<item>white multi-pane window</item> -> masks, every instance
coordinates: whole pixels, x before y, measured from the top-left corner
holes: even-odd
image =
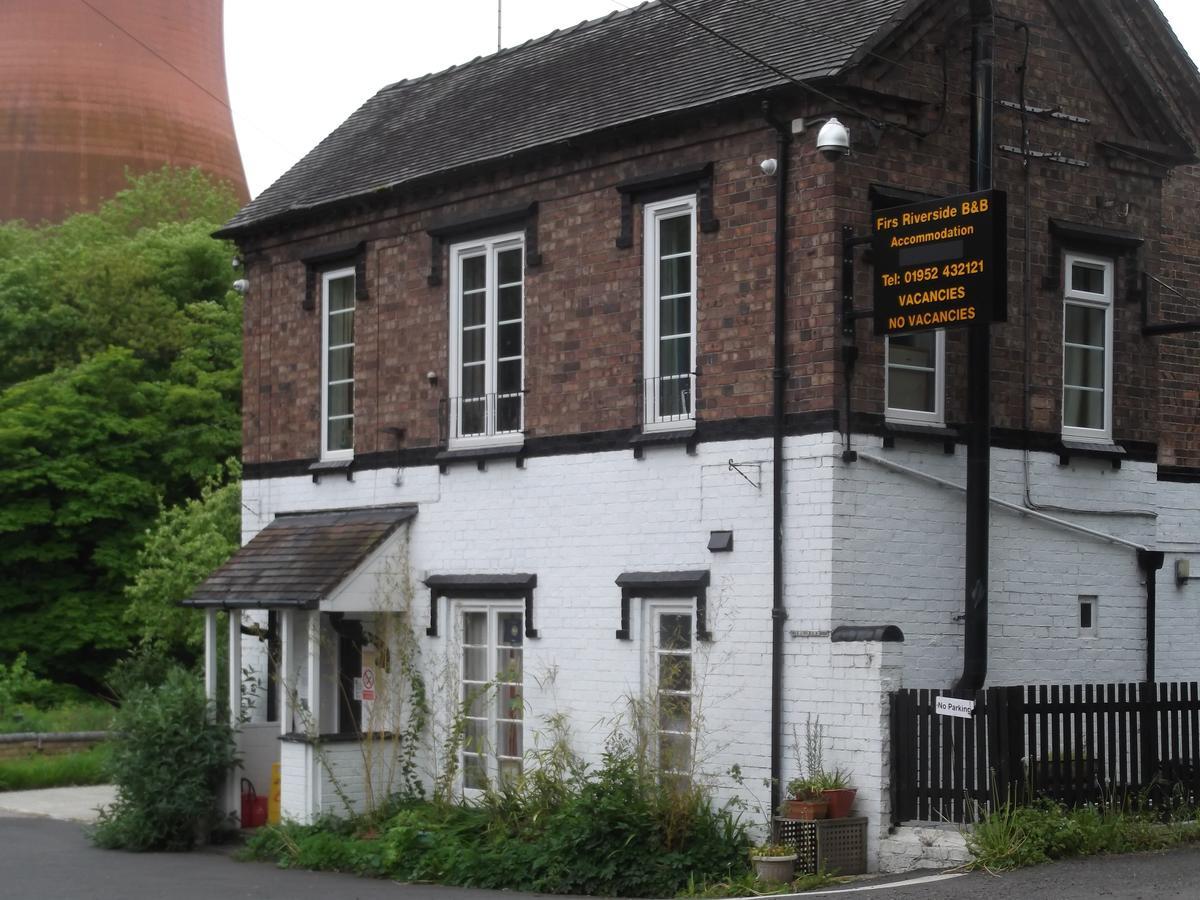
[[[511,783],[522,773],[524,712],[523,683],[523,657],[524,615],[521,607],[496,604],[464,605],[460,611],[461,671],[461,697],[465,718],[461,757],[463,790],[484,790],[491,783]]]
[[[515,234],[455,246],[451,249],[450,384],[449,437],[453,446],[519,443],[523,440],[523,235]]]
[[[644,335],[645,349],[643,403],[644,407],[643,423],[647,430],[666,430],[692,427],[695,419],[696,317],[696,202],[694,196],[644,205],[645,272]]]
[[[323,325],[322,330],[322,413],[321,456],[327,459],[353,456],[354,392],[354,348],[355,272],[352,267],[323,273],[322,280]]]
[[[688,782],[692,768],[694,683],[693,670],[693,633],[694,613],[690,607],[677,604],[649,605],[650,666],[656,721],[656,748],[661,776],[665,782],[681,786]]]
[[[886,340],[886,419],[893,422],[936,425],[944,425],[945,333],[941,330],[889,336]]]
[[[1111,259],[1065,254],[1063,398],[1063,435],[1077,440],[1110,441],[1112,433],[1111,412],[1112,402],[1113,263]]]

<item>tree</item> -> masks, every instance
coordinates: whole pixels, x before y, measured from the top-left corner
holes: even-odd
[[[128,647],[139,629],[125,617],[126,588],[136,577],[138,552],[160,511],[196,496],[221,461],[240,454],[241,297],[230,289],[232,245],[212,239],[211,232],[237,208],[232,195],[196,172],[163,171],[142,177],[95,213],[78,215],[57,226],[0,225],[0,460],[0,617],[0,663],[25,650],[33,672],[95,688],[110,663]]]
[[[202,489],[200,496],[173,507],[163,509],[147,535],[136,562],[137,573],[125,591],[130,602],[124,617],[139,628],[143,642],[157,643],[179,658],[197,658],[203,648],[203,618],[194,611],[178,605],[213,571],[228,559],[239,547],[241,501],[240,464],[235,460],[229,460],[218,475],[213,476]]]

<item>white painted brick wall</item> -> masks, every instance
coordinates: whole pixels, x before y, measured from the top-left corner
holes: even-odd
[[[528,459],[523,470],[501,461],[480,472],[472,465],[355,473],[355,479],[298,477],[245,482],[243,534],[248,540],[278,512],[403,503],[419,504],[410,547],[414,622],[436,710],[453,701],[437,694],[438,677],[451,653],[446,605],[439,612],[440,637],[425,638],[429,593],[419,582],[430,573],[537,573],[534,622],[541,637],[526,642],[526,749],[536,747],[546,714],[567,714],[575,748],[594,762],[631,696],[643,691],[642,611],[633,606],[634,642],[617,641],[620,592],[613,581],[622,571],[710,569],[709,618],[715,640],[697,656],[697,677],[703,681],[699,761],[722,799],[753,792],[765,803],[769,761],[771,622],[771,444],[765,440],[701,445],[693,457],[678,447],[649,448],[640,462],[628,451]],[[785,592],[789,633],[821,632],[822,637],[787,637],[785,683],[787,733],[813,713],[832,729],[826,761],[852,770],[860,788],[859,808],[872,815],[872,847],[886,818],[886,691],[900,686],[947,686],[961,669],[963,496],[863,462],[845,466],[838,435],[826,434],[787,441]],[[1144,587],[1131,551],[993,510],[990,683],[1141,678],[1144,649]],[[1180,542],[1196,538],[1194,485],[1158,485],[1153,465],[1126,463],[1119,472],[1091,461],[1060,468],[1054,456],[1035,454],[1030,468],[1037,502],[1172,510],[1160,516],[1061,516],[1152,546],[1161,532]],[[1160,672],[1194,671],[1200,639],[1189,604],[1200,584],[1177,590],[1166,569],[1160,574]],[[829,644],[826,634],[838,624],[899,624],[908,638],[902,652],[875,647],[872,662]],[[862,449],[962,484],[966,457],[914,445],[884,451],[877,440],[860,444]],[[1019,503],[1024,491],[1021,453],[993,451],[993,493]],[[1099,596],[1099,637],[1078,638],[1077,595]],[[734,529],[735,552],[714,555],[706,549],[709,530]],[[285,778],[304,776],[294,745],[284,744]],[[309,810],[285,785],[285,809]],[[725,774],[737,763],[746,785],[739,789]],[[731,458],[760,488],[729,469]]]

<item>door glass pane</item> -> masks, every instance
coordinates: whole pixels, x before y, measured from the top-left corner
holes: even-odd
[[[1064,391],[1064,424],[1069,427],[1104,429],[1104,396],[1102,392],[1066,387]]]
[[[691,296],[660,299],[660,334],[664,336],[683,334],[689,334],[691,330]]]
[[[691,364],[691,337],[686,335],[681,337],[663,338],[660,342],[660,376],[682,375],[690,372]]]
[[[521,355],[521,336],[522,326],[520,322],[500,325],[498,329],[498,356],[502,358]]]
[[[1103,388],[1105,383],[1104,351],[1067,346],[1064,352],[1065,361],[1064,380],[1067,385],[1082,387]]]
[[[484,396],[484,367],[480,364],[476,364],[463,367],[462,388],[464,398],[479,398]]]
[[[691,698],[687,696],[682,696],[667,694],[659,698],[660,731],[689,732],[691,725],[690,720]]]
[[[660,296],[665,296],[691,292],[691,258],[690,254],[685,256],[673,257],[660,260],[659,289]]]
[[[468,718],[465,723],[463,742],[464,749],[470,753],[481,754],[486,752],[488,748],[487,741],[487,720]]]
[[[503,285],[521,282],[523,278],[522,267],[522,251],[519,247],[514,249],[504,250],[497,254],[498,276],[498,284]]]
[[[465,788],[482,790],[487,788],[486,770],[483,758],[474,754],[463,753],[463,782]]]
[[[1105,294],[1105,269],[1080,263],[1073,263],[1071,271],[1071,290],[1099,294]]]
[[[354,312],[343,312],[334,314],[329,317],[329,329],[328,342],[330,347],[336,347],[341,345],[352,344],[354,340],[353,326],[354,322]]]
[[[682,215],[659,220],[659,251],[660,257],[680,253],[691,252],[691,217],[689,213]]]
[[[460,434],[465,435],[476,435],[483,434],[485,429],[485,414],[486,406],[484,398],[477,399],[462,399],[460,406]]]
[[[497,736],[496,753],[501,756],[518,757],[523,755],[522,742],[522,730],[523,726],[521,722],[497,721]]]
[[[521,428],[522,400],[520,393],[515,395],[498,397],[496,401],[496,433],[518,432]]]
[[[1100,308],[1067,303],[1065,310],[1065,334],[1067,343],[1086,345],[1094,347],[1102,347],[1105,343],[1105,331],[1106,311]]]
[[[499,781],[502,785],[511,786],[517,782],[522,773],[522,761],[519,759],[501,759],[499,762]]]
[[[684,650],[691,648],[691,630],[692,616],[688,614],[661,614],[659,618],[659,648],[666,650]]]
[[[350,275],[339,278],[331,279],[328,283],[328,311],[333,312],[339,310],[352,308],[354,304],[354,276]]]
[[[464,363],[483,362],[485,349],[485,328],[475,328],[462,332],[462,357]]]
[[[486,647],[463,647],[463,679],[474,682],[486,682],[490,676],[487,665],[488,654]]]
[[[463,614],[464,634],[463,640],[464,644],[479,646],[487,646],[487,614],[483,612],[467,612]]]
[[[329,357],[328,377],[330,381],[341,381],[353,378],[353,347],[345,347],[338,349],[330,350]]]
[[[664,732],[660,732],[659,759],[661,768],[668,771],[689,771],[691,763],[691,738],[689,734],[679,734]]]
[[[462,327],[466,328],[485,324],[486,314],[486,294],[481,292],[463,294],[462,303]]]
[[[521,378],[522,362],[519,358],[500,362],[498,368],[498,390],[500,394],[519,392],[521,388]]]
[[[464,292],[482,289],[486,286],[486,258],[483,254],[463,259],[461,264],[462,282],[462,291]]]
[[[520,284],[513,286],[499,288],[498,311],[498,321],[521,319],[522,315],[522,288]]]
[[[327,430],[327,449],[332,451],[353,449],[353,417],[328,421]]]
[[[523,709],[522,689],[520,684],[502,684],[499,688],[499,700],[498,717],[516,720],[523,720]]]
[[[686,692],[691,690],[691,657],[686,655],[672,655],[664,654],[659,657],[659,691],[677,691]]]
[[[350,414],[352,410],[352,383],[330,384],[328,399],[328,415],[332,417]]]

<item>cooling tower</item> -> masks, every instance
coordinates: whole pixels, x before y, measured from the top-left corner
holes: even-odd
[[[92,209],[126,185],[125,169],[140,173],[167,165],[196,166],[232,184],[243,202],[248,196],[229,109],[223,50],[223,0],[0,0],[0,220],[59,221],[73,212]]]

